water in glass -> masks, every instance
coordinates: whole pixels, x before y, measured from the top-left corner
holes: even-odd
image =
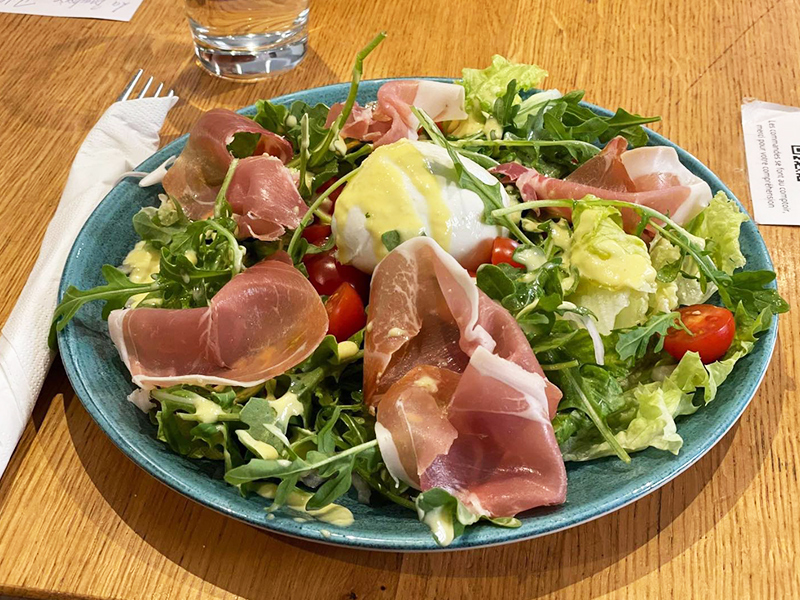
[[[258,79],[293,68],[304,58],[308,38],[307,25],[310,0],[185,0],[187,13],[195,44],[195,52],[199,63],[211,73],[224,78],[249,80]]]

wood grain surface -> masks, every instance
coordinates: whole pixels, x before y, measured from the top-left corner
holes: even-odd
[[[57,361],[47,381],[32,419],[0,485],[0,594],[39,598],[189,599],[194,598],[301,599],[678,598],[800,598],[800,517],[798,376],[800,229],[762,227],[778,273],[780,289],[795,310],[780,321],[779,343],[765,381],[739,424],[692,469],[650,496],[609,516],[559,534],[505,547],[454,553],[406,555],[340,549],[271,535],[224,517],[187,500],[147,476],[115,448],[83,410]],[[429,0],[312,0],[311,49],[304,63],[292,73],[260,84],[235,84],[214,79],[196,68],[180,0],[146,0],[130,23],[0,15],[0,324],[8,315],[36,257],[38,243],[58,201],[71,161],[83,138],[137,67],[172,85],[183,100],[170,114],[162,134],[165,142],[186,131],[203,110],[216,106],[237,108],[261,98],[348,79],[354,52],[380,28],[391,35],[368,60],[367,77],[458,75],[463,66],[486,66],[493,52],[548,68],[548,85],[564,90],[584,87],[591,102],[665,117],[655,128],[705,162],[748,205],[749,200],[740,122],[740,102],[747,96],[800,107],[800,0],[538,0]]]

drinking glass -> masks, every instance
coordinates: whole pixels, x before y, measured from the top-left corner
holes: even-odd
[[[195,52],[198,63],[212,74],[226,79],[245,80],[256,80],[294,68],[305,56],[308,36],[307,27],[310,0],[185,0],[186,12],[194,40]]]

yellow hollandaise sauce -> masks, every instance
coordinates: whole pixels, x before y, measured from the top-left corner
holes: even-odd
[[[450,219],[451,213],[430,160],[408,140],[403,140],[377,148],[364,162],[359,173],[349,182],[336,203],[334,215],[338,233],[348,231],[348,221],[356,216],[365,220],[364,228],[369,232],[376,257],[380,260],[388,253],[381,236],[388,231],[397,231],[402,241],[425,234],[438,242],[445,250],[449,250],[451,233]],[[345,248],[339,246],[339,261],[346,263],[352,259]]]

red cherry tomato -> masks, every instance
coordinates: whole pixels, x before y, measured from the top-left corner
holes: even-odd
[[[316,193],[321,194],[329,188],[338,181],[338,177],[332,177],[317,188]],[[332,211],[336,201],[343,190],[345,186],[343,185],[338,188],[331,193],[328,197],[332,204],[331,211]]]
[[[333,250],[322,253],[306,255],[303,260],[311,282],[316,291],[321,295],[331,295],[345,282],[351,284],[363,299],[368,299],[370,276],[349,265],[344,265],[336,261]]]
[[[726,353],[732,343],[735,333],[735,322],[734,315],[728,309],[706,304],[683,307],[679,311],[683,322],[693,335],[681,329],[671,328],[664,340],[664,348],[674,359],[679,360],[688,352],[697,352],[704,364],[716,361]]]
[[[502,237],[498,237],[492,242],[491,263],[494,265],[505,263],[518,268],[523,268],[523,265],[513,260],[513,256],[515,251],[519,245],[517,242],[509,238]]]
[[[328,333],[334,336],[338,342],[346,340],[365,326],[366,322],[366,315],[363,302],[355,288],[350,283],[344,282],[338,288],[328,299],[325,306],[329,321]]]
[[[310,225],[305,228],[302,233],[302,237],[307,240],[311,245],[322,246],[331,235],[331,225],[316,224],[314,225]]]

